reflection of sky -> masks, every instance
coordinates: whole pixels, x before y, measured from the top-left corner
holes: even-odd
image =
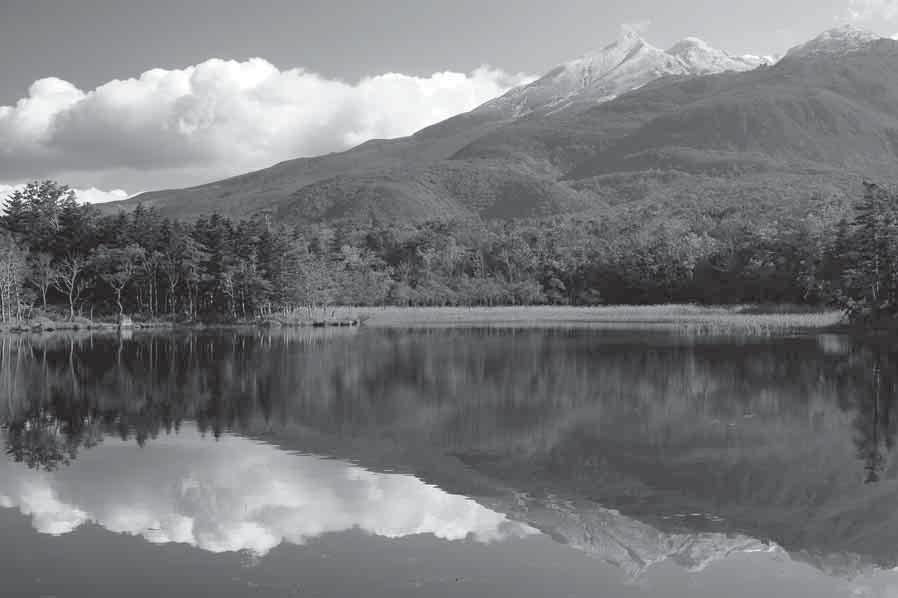
[[[445,540],[470,539],[482,543],[536,534],[535,530],[462,496],[449,494],[410,475],[374,473],[342,461],[288,453],[272,446],[229,435],[218,441],[200,438],[193,427],[186,426],[178,436],[162,436],[144,449],[109,438],[94,449],[83,451],[72,466],[49,474],[0,459],[0,507],[15,508],[30,517],[33,528],[42,534],[63,535],[91,522],[109,531],[134,535],[155,543],[179,542],[213,552],[248,550],[262,556],[281,543],[300,544],[328,533],[359,529],[374,536],[396,538],[428,533]],[[864,598],[898,598],[894,572],[868,572],[855,577],[829,576],[778,549],[764,548],[750,538],[699,534],[690,536],[668,535],[607,509],[571,510],[557,504],[546,510],[528,512],[533,525],[545,526],[575,550],[562,554],[543,544],[513,543],[502,546],[502,557],[495,560],[494,583],[511,583],[502,564],[507,561],[525,568],[534,592],[503,595],[537,595],[541,582],[561,589],[586,576],[598,587],[618,589],[610,595],[672,597],[814,596]],[[626,569],[616,557],[625,552],[634,560],[656,563],[637,579],[613,576],[601,560]],[[377,562],[385,578],[398,573],[387,560]],[[591,566],[575,556],[579,551],[601,558]],[[472,574],[475,570],[455,564],[444,569]],[[313,574],[307,568],[295,573],[304,579]],[[415,566],[427,569],[431,554]],[[365,575],[379,576],[377,567]]]
[[[230,435],[218,441],[201,438],[192,427],[185,427],[178,436],[161,437],[145,449],[110,439],[94,449],[83,451],[72,466],[52,473],[31,470],[7,461],[0,462],[0,506],[17,509],[31,517],[34,528],[41,533],[58,535],[67,533],[90,521],[110,531],[138,535],[153,543],[181,542],[212,552],[247,550],[263,555],[282,542],[299,544],[327,533],[358,529],[374,535],[392,538],[428,533],[445,540],[473,539],[483,542],[533,534],[533,530],[462,496],[449,494],[410,475],[374,473],[341,461],[287,453],[275,447]]]

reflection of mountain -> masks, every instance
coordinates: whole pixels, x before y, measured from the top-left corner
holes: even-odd
[[[737,340],[722,341],[582,331],[368,331],[326,341],[313,336],[242,335],[141,338],[120,345],[98,339],[75,346],[43,344],[8,350],[1,361],[0,384],[16,389],[3,409],[14,456],[40,455],[43,447],[79,447],[111,432],[143,442],[190,419],[215,436],[230,428],[295,449],[352,460],[371,470],[399,469],[455,494],[477,497],[479,503],[634,572],[665,558],[694,568],[732,550],[761,549],[750,537],[780,545],[795,556],[831,571],[854,570],[865,563],[889,568],[898,563],[898,516],[893,512],[898,486],[888,439],[894,437],[895,358],[888,350],[833,339]],[[877,456],[880,484],[864,484],[871,446]]]
[[[573,502],[556,498],[545,502],[520,499],[505,512],[548,534],[564,544],[619,567],[632,577],[638,576],[653,565],[668,560],[690,571],[700,571],[715,561],[723,559],[737,552],[771,552],[781,550],[775,545],[771,545],[740,534],[728,534],[717,532],[668,533],[624,515],[618,511],[600,507],[588,501]]]
[[[226,434],[216,442],[200,438],[189,424],[175,436],[162,437],[147,451],[138,451],[115,440],[83,456],[74,468],[45,473],[10,463],[0,463],[0,505],[29,515],[37,532],[54,535],[67,534],[90,521],[112,532],[140,536],[151,543],[184,543],[210,552],[245,551],[261,557],[283,542],[301,545],[324,534],[357,529],[389,539],[427,533],[444,540],[491,542],[537,534],[535,526],[567,545],[614,565],[634,577],[656,563],[668,560],[692,571],[734,553],[774,549],[744,536],[716,533],[668,534],[609,509],[558,502],[544,504],[495,490],[491,502],[497,510],[489,509],[471,499],[445,492],[410,475],[377,473],[340,461],[282,451],[273,446]]]

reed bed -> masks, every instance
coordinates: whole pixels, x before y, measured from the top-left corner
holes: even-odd
[[[386,327],[421,326],[459,326],[464,325],[581,327],[619,329],[676,330],[702,334],[729,333],[770,334],[799,330],[822,329],[834,327],[843,322],[843,312],[831,311],[791,313],[755,313],[753,306],[719,307],[707,307],[691,305],[658,305],[654,306],[610,306],[588,307],[545,306],[495,307],[415,307],[409,308],[391,307],[362,309],[358,311],[368,326]]]
[[[319,307],[304,307],[272,313],[258,320],[259,323],[276,326],[312,326],[316,323],[359,322],[363,318],[359,308],[348,306],[335,306]]]
[[[770,334],[804,330],[824,330],[844,324],[844,313],[835,310],[790,312],[777,309],[772,313],[765,313],[756,306],[705,307],[688,305],[615,306],[581,307],[559,306],[447,307],[364,307],[344,306],[305,308],[273,314],[242,324],[281,327],[301,327],[319,324],[350,323],[378,327],[436,327],[459,326],[584,328],[630,330],[667,330],[701,334]],[[115,330],[115,324],[86,322],[53,323],[43,330]],[[165,324],[167,327],[210,328],[229,325]],[[0,329],[0,333],[33,329],[29,326],[18,328]],[[139,327],[156,327],[151,322]]]

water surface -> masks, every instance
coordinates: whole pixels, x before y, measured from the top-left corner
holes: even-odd
[[[5,595],[16,596],[684,596],[897,596],[898,581],[898,466],[892,452],[896,433],[896,351],[889,341],[863,342],[836,335],[746,338],[572,329],[381,329],[66,337],[0,338],[0,427],[7,456],[0,461],[0,565]]]

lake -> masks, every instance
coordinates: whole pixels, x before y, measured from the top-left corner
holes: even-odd
[[[742,337],[578,328],[364,328],[359,329],[256,331],[76,336],[0,336],[0,428],[6,455],[0,459],[0,595],[14,597],[229,596],[428,596],[587,597],[898,596],[898,463],[893,452],[898,425],[898,343],[824,334]]]

